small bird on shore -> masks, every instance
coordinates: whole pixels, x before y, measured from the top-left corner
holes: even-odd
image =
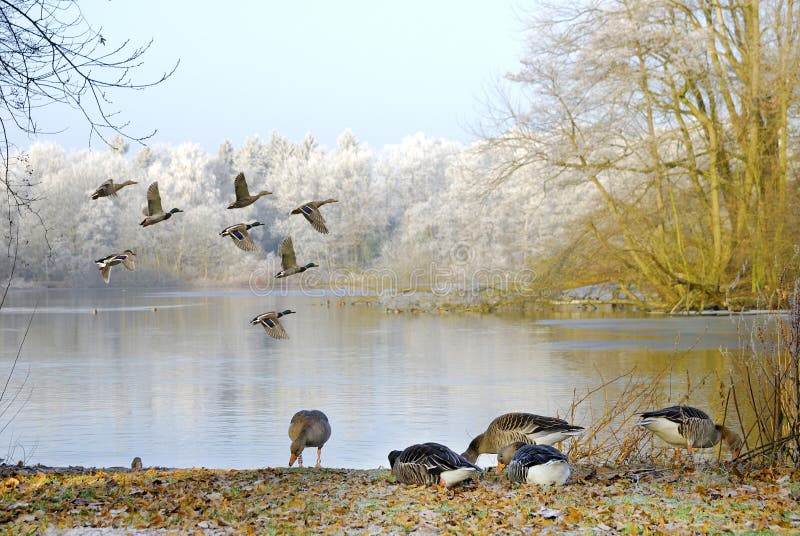
[[[327,416],[319,410],[300,410],[292,417],[288,433],[291,440],[289,464],[290,468],[297,460],[299,467],[303,467],[302,451],[307,447],[317,447],[317,455],[316,468],[321,467],[321,451],[331,434],[331,428]]]
[[[497,454],[498,462],[496,472],[500,473],[505,464],[507,476],[511,482],[520,483],[529,483],[543,485],[563,485],[570,476],[570,467],[566,456],[554,447],[547,445],[532,445],[521,442],[515,442],[500,449]]]
[[[135,471],[141,470],[142,468],[142,462],[141,458],[137,456],[132,460],[131,465],[131,469]]]
[[[470,478],[482,472],[482,469],[442,444],[431,442],[409,446],[403,451],[394,450],[389,453],[388,457],[392,473],[398,482],[407,484],[426,485],[437,485],[443,487],[449,487]]]
[[[256,194],[251,195],[249,192],[244,173],[239,173],[234,179],[234,184],[236,200],[227,207],[229,209],[242,208],[250,205],[263,196],[273,193],[269,191],[262,191]]]
[[[144,220],[139,224],[144,227],[152,225],[168,219],[174,214],[180,212],[184,212],[176,207],[165,213],[163,210],[157,182],[153,182],[148,188],[147,195],[147,201],[148,205],[144,208],[143,212],[145,216]]]
[[[493,454],[506,445],[516,442],[529,444],[552,445],[571,436],[580,435],[585,428],[572,425],[561,419],[526,413],[508,413],[499,416],[490,423],[485,432],[475,437],[470,443],[468,448],[462,455],[467,459],[474,463],[480,454],[487,453]]]
[[[328,234],[329,232],[324,219],[318,208],[325,204],[339,202],[335,199],[331,198],[325,200],[315,201],[311,201],[300,206],[290,212],[290,214],[302,214],[305,218],[312,226],[316,230],[321,233]]]
[[[257,247],[248,233],[251,228],[264,225],[257,221],[250,224],[242,223],[235,224],[227,227],[221,232],[219,234],[221,237],[230,236],[237,247],[246,251],[254,251],[258,249]]]
[[[121,264],[126,267],[130,271],[135,271],[134,259],[135,253],[129,249],[127,249],[123,252],[118,254],[113,254],[95,261],[106,284],[109,283],[111,267]]]
[[[733,458],[738,457],[743,443],[742,438],[734,431],[722,425],[716,423],[703,411],[694,407],[678,405],[639,414],[642,419],[635,424],[644,427],[652,432],[664,442],[676,448],[676,453],[680,457],[680,448],[687,447],[690,468],[694,464],[692,448],[709,448],[718,444],[723,439],[733,453]]]
[[[278,319],[289,314],[294,314],[295,312],[288,309],[280,312],[271,311],[259,315],[250,321],[251,325],[262,325],[267,334],[276,339],[287,339],[290,337],[281,324]]]
[[[303,266],[299,266],[298,267],[291,237],[287,237],[279,245],[278,253],[281,258],[282,269],[275,276],[275,278],[281,278],[303,272],[312,267],[319,267],[314,263],[309,263]]]
[[[108,179],[99,186],[91,196],[91,200],[96,200],[102,197],[117,197],[117,192],[128,185],[138,184],[138,182],[133,180],[127,180],[121,183],[117,184],[114,183],[113,179]]]

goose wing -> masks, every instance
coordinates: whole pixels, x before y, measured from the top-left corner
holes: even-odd
[[[554,447],[546,445],[526,445],[517,450],[512,460],[527,467],[544,464],[556,460],[567,462],[567,457]]]
[[[401,463],[422,465],[431,474],[440,474],[441,472],[470,467],[480,471],[481,469],[447,447],[443,445],[433,442],[428,443],[413,445],[404,450],[398,459]]]
[[[323,234],[328,234],[329,232],[324,219],[314,201],[301,206],[298,209],[315,230]]]
[[[279,244],[278,253],[281,258],[282,271],[296,266],[297,264],[295,253],[293,246],[293,242],[291,237],[287,237]]]
[[[147,206],[145,214],[147,216],[151,216],[163,213],[158,185],[158,182],[154,182],[148,187],[147,196]]]
[[[662,409],[639,414],[643,420],[654,418],[663,418],[676,423],[682,423],[691,418],[698,419],[705,419],[710,420],[710,417],[704,412],[696,408],[688,406],[673,406]]]
[[[431,442],[423,444],[428,450],[429,463],[434,464],[442,471],[452,470],[464,468],[473,468],[481,472],[481,468],[470,462],[465,458],[443,445]]]
[[[247,200],[250,196],[245,177],[244,173],[239,173],[234,179],[235,194],[237,201]]]

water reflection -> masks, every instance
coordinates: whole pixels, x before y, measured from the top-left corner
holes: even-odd
[[[386,466],[387,451],[421,441],[440,441],[459,451],[498,414],[512,410],[564,415],[574,392],[597,384],[601,375],[611,377],[636,367],[637,374],[648,375],[672,363],[676,372],[664,385],[678,396],[685,390],[685,370],[695,379],[728,367],[718,348],[737,346],[736,325],[726,318],[603,318],[569,315],[545,318],[465,315],[386,315],[380,309],[361,306],[327,307],[325,296],[281,295],[255,296],[246,291],[210,292],[101,289],[97,290],[12,291],[0,318],[0,347],[4,364],[12,360],[35,302],[37,309],[15,382],[29,369],[30,397],[19,416],[1,437],[8,445],[22,444],[35,464],[127,465],[134,456],[141,456],[145,465],[239,467],[287,465],[289,453],[288,423],[295,410],[317,408],[326,411],[334,430],[323,456],[325,466],[362,467]],[[283,323],[292,339],[277,342],[248,321],[258,313],[289,307],[298,312]],[[713,412],[718,403],[715,383],[691,400]]]

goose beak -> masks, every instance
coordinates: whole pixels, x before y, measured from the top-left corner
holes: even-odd
[[[289,464],[290,467],[293,466],[293,465],[297,459],[297,457],[296,455],[292,453],[290,457]]]
[[[740,450],[739,449],[732,451],[732,455],[733,459],[734,459],[738,458],[740,454]]]
[[[502,474],[502,471],[504,467],[504,464],[498,461],[497,464],[495,472],[497,474]]]

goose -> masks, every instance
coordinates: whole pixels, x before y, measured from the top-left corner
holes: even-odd
[[[570,467],[566,456],[555,448],[549,445],[532,445],[521,442],[516,442],[499,449],[498,458],[497,473],[501,473],[503,465],[506,465],[506,474],[511,482],[520,483],[528,483],[542,485],[563,485],[570,476]]]
[[[709,448],[718,444],[723,439],[732,452],[734,458],[738,457],[743,443],[742,438],[734,431],[722,425],[716,423],[702,410],[688,406],[678,405],[639,414],[642,419],[635,424],[643,427],[652,432],[667,444],[676,447],[676,452],[680,457],[680,448],[686,446],[688,453],[690,467],[694,465],[692,448]]]
[[[99,186],[91,196],[91,200],[96,200],[102,197],[116,197],[118,191],[126,186],[131,185],[138,184],[138,182],[133,180],[127,180],[121,183],[117,184],[114,183],[113,179],[108,179]]]
[[[251,320],[251,325],[262,325],[267,334],[276,339],[288,339],[289,337],[278,319],[289,314],[294,314],[296,311],[285,310],[280,312],[271,311],[266,313],[261,314]]]
[[[447,447],[438,443],[429,442],[410,446],[402,451],[394,450],[389,453],[388,457],[392,473],[399,482],[407,484],[428,485],[436,485],[446,487],[452,486],[464,480],[472,478],[483,470]]]
[[[129,249],[127,249],[123,252],[118,254],[114,254],[95,261],[106,284],[109,283],[111,267],[121,264],[126,267],[130,271],[135,271],[134,258],[136,254]]]
[[[180,212],[184,212],[176,207],[165,213],[163,210],[157,182],[153,182],[148,188],[147,195],[148,206],[144,208],[143,212],[145,216],[144,220],[139,224],[144,227],[152,225],[168,219],[174,214]]]
[[[234,179],[234,183],[236,200],[227,207],[229,209],[242,208],[250,205],[263,196],[273,193],[269,191],[262,191],[253,195],[250,194],[246,182],[244,173],[239,173]]]
[[[319,468],[321,464],[321,451],[331,434],[331,428],[327,416],[319,410],[300,410],[292,417],[288,433],[291,440],[289,464],[290,468],[297,460],[299,468],[303,466],[302,453],[305,447],[317,447],[317,461],[315,467]]]
[[[227,227],[218,235],[222,237],[230,236],[237,247],[246,251],[254,251],[258,249],[247,231],[256,226],[262,226],[264,225],[257,221],[250,224],[242,223],[235,224]]]
[[[473,439],[468,448],[462,455],[469,460],[474,463],[480,454],[487,453],[497,453],[499,449],[506,445],[516,442],[522,442],[528,444],[551,445],[572,436],[580,435],[585,428],[572,425],[561,419],[541,416],[528,413],[508,413],[499,416],[492,421],[484,432]]]
[[[309,263],[303,266],[299,266],[298,267],[291,237],[287,237],[279,245],[278,253],[281,258],[282,269],[275,276],[275,278],[283,278],[294,274],[301,273],[312,267],[318,267],[318,265],[314,263]]]
[[[302,214],[305,218],[311,224],[314,229],[323,234],[328,234],[328,230],[326,226],[325,221],[320,212],[319,207],[325,204],[339,202],[335,199],[332,198],[324,200],[316,201],[311,201],[300,206],[290,212],[290,214]]]

